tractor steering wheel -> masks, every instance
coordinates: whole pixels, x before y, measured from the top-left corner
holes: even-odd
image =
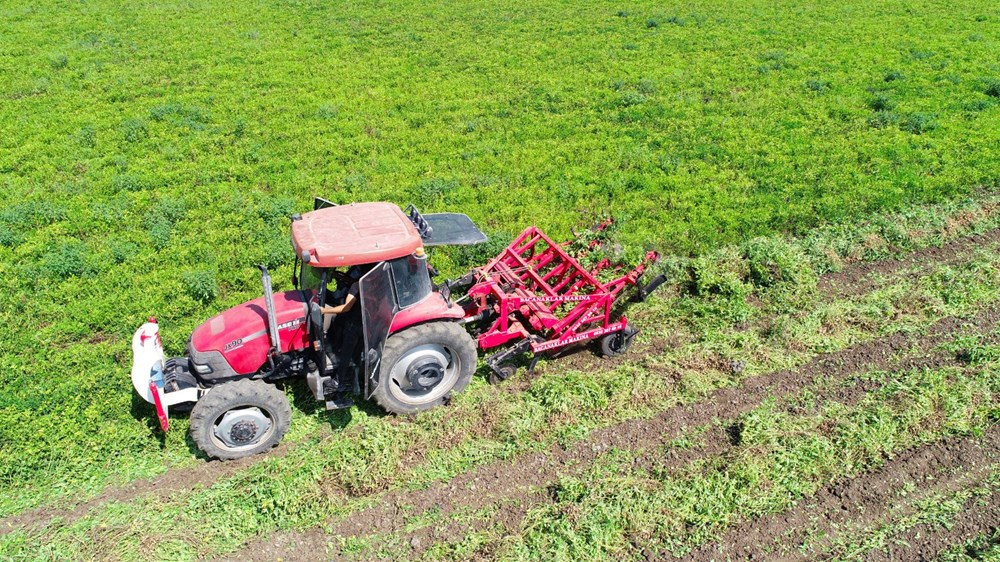
[[[331,280],[335,281],[338,286],[342,284],[349,284],[353,282],[346,272],[335,270],[331,270]]]

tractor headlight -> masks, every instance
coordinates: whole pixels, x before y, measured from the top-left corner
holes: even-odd
[[[191,369],[200,374],[210,374],[213,372],[212,368],[208,365],[202,365],[191,362]]]

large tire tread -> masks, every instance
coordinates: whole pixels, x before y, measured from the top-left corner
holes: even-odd
[[[247,379],[224,383],[213,388],[200,400],[193,407],[190,418],[190,434],[197,445],[207,456],[223,460],[232,460],[266,452],[277,445],[289,428],[291,417],[291,408],[287,397],[273,385],[260,380],[251,380]],[[274,413],[272,421],[275,425],[274,431],[269,438],[250,450],[232,451],[218,446],[212,439],[213,427],[216,419],[227,411],[239,406],[261,406]]]
[[[391,413],[407,415],[430,409],[444,404],[450,395],[464,390],[469,384],[476,369],[478,357],[476,344],[466,330],[455,322],[437,321],[412,327],[391,335],[386,342],[382,355],[380,379],[380,383],[373,396],[375,400],[382,408]],[[395,399],[388,390],[391,369],[404,354],[413,347],[430,343],[436,343],[452,349],[459,357],[461,370],[455,384],[450,391],[440,398],[421,405],[405,404]]]

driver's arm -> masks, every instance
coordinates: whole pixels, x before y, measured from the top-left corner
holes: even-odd
[[[323,306],[321,311],[325,314],[341,314],[349,311],[353,307],[355,302],[357,299],[354,295],[349,293],[346,298],[344,303],[342,305],[330,306]]]
[[[359,297],[359,287],[357,281],[351,285],[346,296],[343,304],[334,306],[324,306],[322,310],[324,314],[341,314],[350,311]]]

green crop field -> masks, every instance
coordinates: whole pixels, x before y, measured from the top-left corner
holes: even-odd
[[[0,1],[0,560],[179,559],[619,560],[768,558],[1000,560],[1000,140],[1000,4],[979,0],[667,2],[401,2],[8,0]],[[430,211],[464,211],[492,237],[486,247],[438,250],[431,258],[448,277],[462,274],[532,224],[564,240],[602,215],[617,218],[612,240],[629,259],[656,248],[669,284],[628,316],[642,331],[629,355],[608,361],[584,350],[492,387],[482,366],[468,390],[448,406],[410,418],[389,416],[364,401],[347,411],[326,412],[299,382],[282,386],[294,405],[291,429],[277,451],[231,464],[208,460],[197,451],[181,414],[165,436],[129,382],[131,333],[150,315],[158,317],[167,354],[179,355],[193,329],[208,317],[261,294],[255,263],[271,267],[278,291],[291,288],[290,214],[310,210],[315,195],[340,203],[385,200]]]

